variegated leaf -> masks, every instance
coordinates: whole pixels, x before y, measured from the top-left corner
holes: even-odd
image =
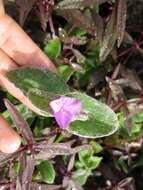
[[[60,1],[55,8],[58,9],[78,9],[82,7],[87,7],[91,6],[95,4],[100,4],[105,2],[108,0],[62,0],[64,1]]]
[[[100,55],[100,59],[101,61],[105,61],[105,60],[113,48],[115,44],[117,35],[116,30],[116,10],[114,7],[114,10],[113,10],[110,18],[106,26],[103,37],[101,44],[100,54],[99,57]]]
[[[124,37],[126,22],[127,12],[127,8],[126,1],[124,0],[119,0],[117,4],[117,45],[119,48],[121,44]]]

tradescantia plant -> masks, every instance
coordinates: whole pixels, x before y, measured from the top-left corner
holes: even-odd
[[[7,12],[21,24],[29,35],[42,47],[44,52],[55,64],[59,73],[58,76],[45,69],[27,68],[21,68],[7,73],[7,76],[12,83],[26,95],[37,112],[37,115],[31,111],[25,106],[19,103],[9,94],[5,92],[6,98],[5,103],[6,109],[3,113],[4,118],[8,121],[11,127],[17,127],[17,132],[22,136],[22,144],[18,151],[13,154],[0,154],[1,177],[0,184],[1,188],[6,189],[30,190],[45,189],[51,190],[60,189],[70,190],[113,189],[143,189],[143,186],[139,177],[137,177],[142,175],[142,159],[143,155],[142,148],[143,127],[142,129],[143,118],[142,83],[143,75],[141,62],[143,53],[142,48],[143,43],[141,23],[142,23],[141,11],[142,5],[141,0],[40,0],[5,0]],[[117,130],[120,125],[118,132],[114,134]],[[110,107],[114,108],[115,113]]]
[[[40,110],[41,115],[48,117],[55,117],[57,123],[62,129],[66,129],[71,133],[80,136],[90,138],[95,138],[107,136],[113,134],[117,130],[119,125],[118,120],[116,115],[109,107],[104,104],[85,94],[77,91],[71,92],[65,82],[57,75],[48,70],[39,68],[30,68],[19,68],[11,71],[7,73],[7,78],[28,97],[31,102]]]

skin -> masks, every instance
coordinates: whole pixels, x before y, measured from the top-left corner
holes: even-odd
[[[16,68],[17,67],[23,66],[42,67],[47,68],[56,73],[56,69],[54,65],[40,49],[29,37],[19,26],[16,22],[5,13],[4,8],[3,2],[4,1],[0,0],[0,85],[16,98],[28,107],[33,111],[37,113],[40,113],[38,109],[28,100],[24,94],[11,83],[5,76],[6,72]],[[16,151],[20,145],[21,143],[21,139],[19,135],[11,128],[1,115],[0,116],[0,151],[4,152],[5,153],[12,153]]]

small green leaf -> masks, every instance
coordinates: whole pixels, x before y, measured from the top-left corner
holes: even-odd
[[[85,150],[81,151],[78,153],[79,161],[85,166],[87,166],[88,160],[89,158],[92,154],[91,150]]]
[[[99,165],[102,159],[102,157],[93,156],[93,151],[89,150],[83,150],[85,151],[80,151],[78,154],[79,160],[84,167],[91,170],[96,169]]]
[[[117,160],[116,164],[117,166],[120,170],[124,170],[122,171],[127,174],[129,170],[128,166],[124,159],[121,157]]]
[[[70,66],[66,65],[62,65],[58,67],[59,73],[61,77],[62,77],[65,82],[67,82],[70,78],[71,76],[74,72],[72,68]]]
[[[55,59],[60,55],[61,51],[61,42],[59,38],[58,37],[54,37],[44,48],[44,53],[45,51],[46,55],[48,55],[48,57],[52,58],[50,59]]]
[[[18,175],[20,170],[20,163],[18,162],[16,162],[13,166],[14,171],[16,175]]]
[[[44,161],[39,164],[41,165],[38,165],[38,168],[39,170],[43,181],[46,183],[52,184],[54,182],[55,178],[55,171],[53,165],[50,161]]]
[[[102,157],[92,156],[90,158],[89,156],[88,165],[87,164],[88,168],[90,168],[92,170],[97,168],[100,164],[102,160]]]
[[[116,115],[109,107],[102,103],[90,97],[85,94],[77,92],[75,92],[68,95],[80,100],[82,104],[82,113],[83,113],[88,116],[86,120],[76,120],[72,122],[69,128],[66,129],[71,133],[82,137],[91,138],[99,138],[111,135],[112,134],[118,129],[119,125],[119,123]]]
[[[80,37],[86,35],[86,31],[78,27],[75,27],[71,33],[70,35],[72,36],[76,36]]]
[[[102,151],[103,149],[103,147],[98,143],[92,140],[90,143],[92,145],[93,151],[93,152],[97,154],[98,153]]]
[[[92,174],[90,169],[89,169],[85,170],[85,171],[83,175],[77,175],[76,177],[76,175],[72,177],[74,180],[79,182],[81,184],[79,185],[84,185],[87,181],[88,177]]]

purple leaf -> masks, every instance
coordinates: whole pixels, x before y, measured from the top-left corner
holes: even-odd
[[[0,167],[1,167],[6,164],[8,163],[8,161],[16,157],[17,155],[17,153],[16,152],[11,154],[7,154],[7,153],[0,152]]]
[[[75,154],[83,150],[88,150],[92,148],[92,146],[87,144],[82,145],[74,147],[75,148],[70,147],[73,145],[73,141],[70,141],[65,143],[60,143],[56,144],[58,143],[49,144],[45,143],[47,144],[41,144],[37,145],[36,150],[36,152],[39,152],[35,154],[34,159],[37,160],[45,160],[53,158],[60,155],[68,155]]]
[[[20,131],[24,139],[27,140],[28,144],[33,144],[33,135],[31,130],[28,124],[24,119],[22,116],[15,107],[9,100],[5,99],[4,102],[5,102],[5,106],[6,106],[9,112],[11,117],[15,123],[17,127]]]
[[[112,13],[108,22],[104,31],[103,38],[101,43],[100,54],[100,59],[102,62],[105,61],[105,60],[114,47],[116,40],[117,36],[116,27],[116,10],[115,7],[112,11]]]
[[[91,17],[84,14],[79,10],[73,9],[75,10],[71,9],[56,9],[57,14],[65,18],[68,22],[69,23],[75,27],[79,27],[86,31],[87,32],[92,35],[96,35],[96,32],[93,20]]]
[[[49,185],[38,183],[34,182],[36,183],[31,183],[31,186],[30,186],[32,190],[38,190],[36,189],[43,190],[57,190],[62,188],[62,185]]]
[[[27,156],[23,154],[21,158],[20,159],[20,168],[19,175],[19,179],[22,189],[23,190],[30,190],[30,185],[32,180],[32,176],[34,171],[34,160],[33,155],[31,155]]]
[[[72,121],[80,114],[81,110],[81,102],[78,100],[74,98],[68,97],[61,97],[61,98],[54,100],[50,102],[50,105],[54,113],[54,116],[59,126],[63,129],[67,128]]]
[[[126,1],[124,0],[119,0],[117,4],[117,45],[119,48],[123,40],[125,31],[126,23],[127,12],[127,8]]]
[[[19,14],[20,12],[19,17],[19,22],[21,26],[23,26],[27,17],[29,13],[33,7],[33,6],[36,1],[37,0],[17,0],[15,1],[19,8]]]

